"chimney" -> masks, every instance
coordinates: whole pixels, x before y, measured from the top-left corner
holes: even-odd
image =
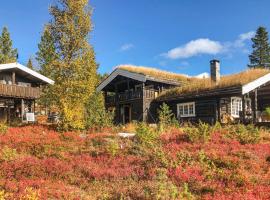
[[[216,59],[212,60],[211,59],[210,64],[211,80],[217,85],[219,84],[220,80],[220,61],[218,60],[214,60]]]

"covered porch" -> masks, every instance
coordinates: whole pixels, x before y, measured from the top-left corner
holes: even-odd
[[[0,120],[2,123],[15,124],[25,123],[29,121],[30,120],[29,117],[34,119],[33,114],[34,116],[35,110],[35,100],[29,99],[25,99],[5,98],[0,98]]]
[[[243,123],[266,123],[270,124],[270,113],[267,112],[267,108],[270,108],[270,82],[267,82],[267,83],[259,85],[259,86],[249,91],[245,92],[245,86],[243,87],[242,106],[242,110],[241,119]]]

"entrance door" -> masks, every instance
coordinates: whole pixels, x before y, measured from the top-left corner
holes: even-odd
[[[124,124],[130,123],[131,121],[131,107],[127,105],[125,105],[124,108],[124,117],[123,115],[124,121],[123,120]]]

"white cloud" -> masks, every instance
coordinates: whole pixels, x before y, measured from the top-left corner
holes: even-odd
[[[245,42],[248,40],[250,40],[253,36],[254,38],[255,32],[253,31],[249,31],[251,32],[244,33],[239,35],[237,40],[234,41],[233,46],[237,48],[240,48],[245,46]]]
[[[251,39],[255,34],[254,30],[249,32],[243,33],[238,36],[236,40],[232,41],[222,42],[218,41],[214,41],[210,39],[206,38],[201,38],[194,40],[192,40],[187,43],[183,45],[170,50],[168,52],[161,54],[163,56],[170,59],[180,59],[193,57],[199,55],[206,54],[210,55],[223,54],[229,54],[236,51],[241,51],[239,52],[245,53],[249,52],[247,47],[246,46],[246,42]]]
[[[132,43],[126,43],[128,44],[124,44],[120,47],[120,51],[127,51],[135,47],[134,46]]]
[[[207,38],[202,38],[194,40],[193,40],[182,46],[172,49],[163,55],[171,59],[187,58],[202,54],[207,54],[214,55],[219,53],[222,51],[223,47],[218,41],[213,41]]]

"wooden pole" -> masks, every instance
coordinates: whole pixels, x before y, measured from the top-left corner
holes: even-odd
[[[257,114],[258,105],[257,98],[257,89],[255,89],[254,96],[254,123],[256,123],[258,115],[257,117]]]
[[[142,113],[143,117],[142,115],[142,121],[145,122],[146,122],[147,116],[147,112],[145,113],[146,106],[146,102],[145,99],[146,101],[145,92],[145,84],[143,81],[142,86],[142,98],[143,108],[142,112],[144,113]]]
[[[16,83],[16,76],[15,72],[12,72],[12,84],[15,85]]]
[[[21,119],[23,123],[24,113],[24,99],[21,99]]]
[[[245,125],[246,121],[246,97],[244,94],[242,97],[242,121]]]

